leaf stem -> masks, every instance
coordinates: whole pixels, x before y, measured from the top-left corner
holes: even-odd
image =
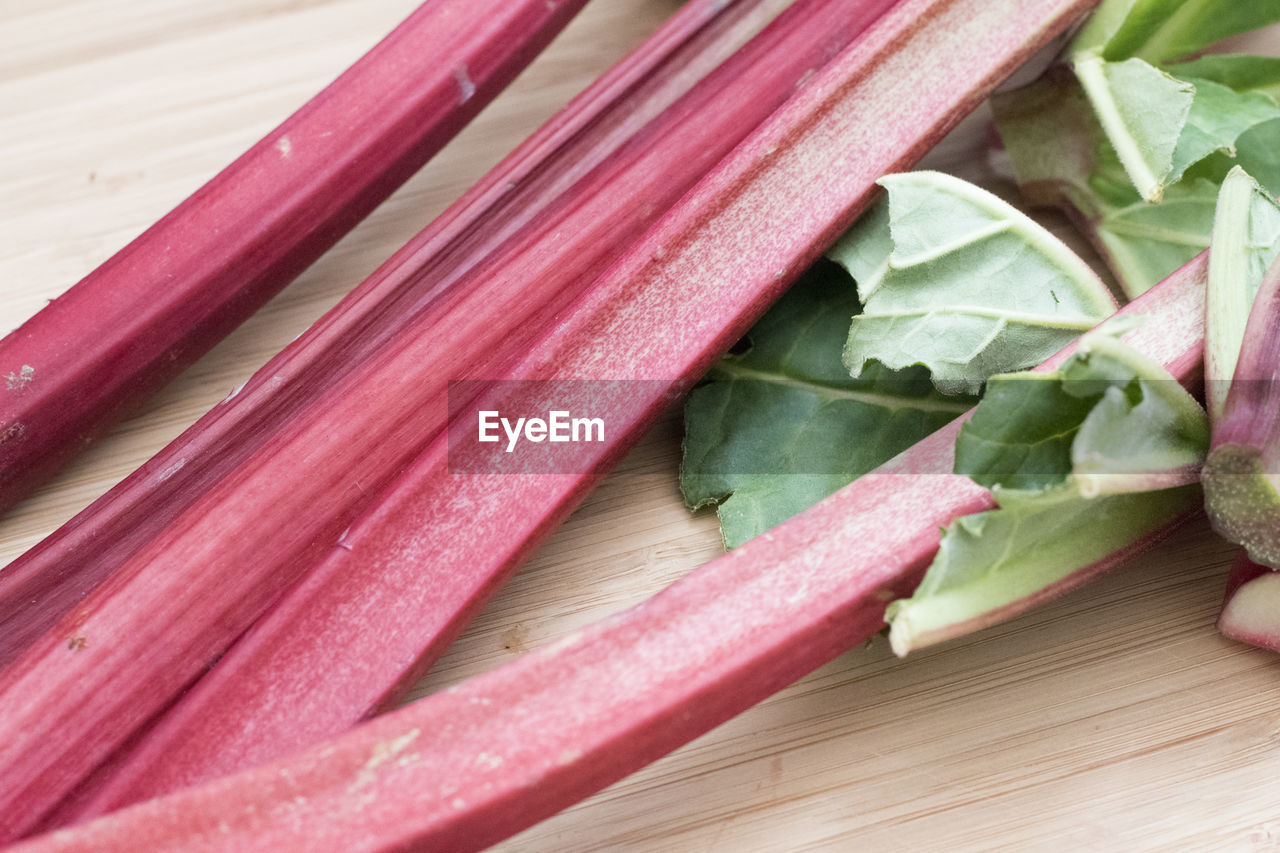
[[[971,402],[966,398],[951,400],[935,396],[907,397],[865,390],[857,390],[800,378],[777,372],[766,371],[748,367],[725,360],[718,363],[714,369],[715,373],[729,378],[760,381],[807,391],[828,400],[846,400],[893,410],[909,409],[960,414],[971,409]]]
[[[1099,55],[1090,54],[1076,57],[1073,63],[1073,68],[1106,134],[1139,194],[1149,203],[1157,203],[1162,200],[1163,192],[1160,179],[1148,166],[1137,142],[1133,137],[1113,96],[1104,71],[1105,63]]]

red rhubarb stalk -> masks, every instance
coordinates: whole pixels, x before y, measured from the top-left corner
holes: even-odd
[[[15,653],[54,621],[47,612],[51,601],[76,602],[116,565],[196,498],[202,483],[215,479],[243,459],[275,425],[377,348],[477,262],[527,224],[767,23],[779,3],[762,0],[695,0],[684,5],[644,43],[584,91],[341,302],[226,400],[102,499],[0,573],[0,622]],[[228,751],[205,772],[228,771],[254,762],[255,756]],[[67,802],[46,823],[57,826],[85,806]],[[28,601],[42,600],[42,622],[34,622]],[[50,577],[69,562],[78,573],[69,577]],[[6,624],[5,611],[25,620]],[[102,768],[95,775],[100,783],[109,774]],[[78,795],[90,796],[84,784]]]
[[[22,832],[218,656],[316,559],[334,549],[348,549],[346,530],[362,509],[447,423],[447,379],[467,376],[522,351],[650,222],[829,58],[832,45],[845,43],[889,2],[805,0],[658,118],[495,254],[479,264],[383,346],[287,420],[250,455],[120,565],[113,574],[9,666],[0,680],[0,819],[5,835]],[[37,731],[48,723],[57,727],[52,750]]]
[[[8,508],[59,469],[71,456],[213,346],[314,261],[418,169],[494,97],[585,4],[586,0],[549,3],[542,0],[433,0],[424,4],[338,79],[169,214],[0,342],[0,510]]]
[[[522,379],[614,378],[625,382],[590,413],[604,416],[607,440],[577,472],[525,477],[478,473],[450,476],[448,445],[442,436],[343,537],[316,570],[241,641],[153,732],[89,811],[101,811],[275,755],[389,705],[441,651],[504,578],[577,502],[684,385],[703,371],[869,202],[878,176],[910,166],[1026,56],[1089,4],[1038,1],[1009,19],[973,0],[915,1],[899,5],[839,57],[721,165],[592,288],[570,317],[550,331],[505,376]],[[494,393],[467,409],[546,411],[574,407],[568,387],[515,386],[543,400],[504,399],[502,382]],[[336,673],[327,665],[338,648],[355,663]],[[326,667],[322,684],[302,677],[316,666]],[[905,104],[898,95],[904,88],[917,94]],[[475,428],[472,416],[461,421],[463,431]]]
[[[1248,314],[1234,371],[1218,418],[1214,424],[1210,451],[1202,475],[1206,511],[1216,531],[1242,548],[1232,569],[1217,627],[1227,637],[1280,652],[1280,575],[1275,570],[1280,567],[1280,320],[1280,260],[1273,261],[1262,280]]]
[[[145,803],[14,848],[21,853],[127,849],[266,850],[305,846],[310,850],[478,849],[519,831],[696,737],[866,639],[881,627],[885,603],[910,591],[937,548],[939,527],[957,516],[993,506],[992,495],[966,478],[949,472],[957,424],[952,424],[795,518],[698,569],[654,598],[499,669],[386,715],[295,757]],[[1147,321],[1125,339],[1183,380],[1193,379],[1202,356],[1203,256],[1123,310]]]
[[[1216,625],[1221,634],[1231,639],[1273,651],[1280,651],[1280,618],[1276,615],[1280,606],[1280,574],[1270,567],[1257,563],[1250,559],[1247,551],[1241,549],[1238,553],[1227,582],[1223,605]]]
[[[1248,315],[1241,346],[1221,414],[1214,424],[1210,451],[1202,475],[1206,510],[1215,529],[1226,538],[1245,547],[1251,560],[1273,568],[1280,568],[1280,260],[1273,261],[1259,287]]]
[[[1277,614],[1280,603],[1280,574],[1270,567],[1259,564],[1250,559],[1246,551],[1242,549],[1238,552],[1228,580],[1222,609],[1217,624],[1219,630],[1225,637],[1274,651],[1280,651],[1280,619]]]
[[[465,274],[518,233],[739,46],[772,15],[766,0],[697,0],[687,4],[638,49],[579,96],[299,338],[257,372],[249,381],[123,482],[0,572],[0,664],[9,662],[209,488],[259,448],[274,431],[428,309],[466,282]]]

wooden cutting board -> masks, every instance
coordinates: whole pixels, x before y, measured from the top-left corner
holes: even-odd
[[[1197,521],[1157,550],[1077,593],[978,635],[897,661],[878,637],[667,758],[502,846],[509,850],[777,851],[782,850],[1280,850],[1280,657],[1224,641],[1212,627],[1231,551]],[[414,7],[412,0],[0,0],[0,329],[13,328],[163,214],[320,88]],[[274,302],[41,492],[0,521],[0,563],[8,562],[145,460],[310,323],[544,119],[667,16],[677,0],[596,0],[560,40],[452,146]],[[713,515],[689,516],[675,485],[681,427],[673,411],[493,602],[414,694],[431,693],[647,597],[721,550]],[[992,172],[983,148],[982,116],[961,127],[929,161],[1012,196],[1011,187]],[[1280,34],[1253,40],[1280,53]]]

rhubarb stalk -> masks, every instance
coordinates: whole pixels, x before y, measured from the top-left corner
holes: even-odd
[[[306,724],[285,716],[305,704],[307,718],[324,706],[344,707],[347,720],[383,705],[432,658],[545,533],[565,515],[677,392],[728,347],[790,280],[847,227],[872,198],[875,178],[910,165],[1018,64],[1088,4],[1046,1],[1028,6],[1012,20],[975,2],[914,0],[897,7],[820,73],[717,169],[597,283],[563,323],[553,329],[505,376],[526,379],[640,379],[606,402],[610,437],[580,474],[450,476],[447,441],[442,436],[344,536],[318,569],[238,645],[157,730],[104,806],[132,800],[191,778],[184,766],[217,760],[216,752],[264,754],[255,729],[279,732]],[[305,692],[292,685],[319,654],[340,647],[362,664]],[[472,408],[504,408],[503,382]],[[899,92],[904,85],[915,91],[908,123],[903,123]],[[986,493],[971,485],[951,487],[967,498]],[[189,734],[198,727],[207,746],[194,745]],[[296,698],[270,707],[282,689]],[[535,409],[563,402],[544,398],[529,405]],[[937,541],[932,525],[923,539]]]
[[[716,0],[696,0],[685,5],[637,49],[588,88],[346,298],[213,411],[105,497],[0,574],[0,606],[21,606],[31,598],[76,600],[129,552],[194,500],[202,483],[223,473],[250,452],[271,429],[384,342],[459,276],[529,223],[773,17],[776,2],[738,0],[726,7]],[[226,748],[200,762],[166,762],[165,771],[183,766],[184,781],[254,763],[260,756],[226,741]],[[288,713],[309,725],[281,727],[277,749],[327,732],[321,721],[332,718],[340,728],[352,723],[337,706],[326,718],[297,705]],[[92,547],[94,554],[75,563],[78,574],[47,590],[53,570]],[[79,801],[64,804],[45,824],[55,826],[87,808]],[[283,706],[315,695],[311,690],[286,691],[276,686]],[[152,789],[167,789],[167,776],[148,780]],[[98,785],[110,775],[104,767],[94,773]],[[81,785],[78,798],[90,798],[90,786]],[[26,621],[27,634],[37,626]]]
[[[1280,620],[1276,620],[1280,604],[1280,575],[1269,566],[1261,565],[1250,559],[1246,551],[1241,549],[1238,553],[1227,582],[1223,605],[1217,624],[1218,629],[1225,637],[1275,651],[1280,651]]]
[[[812,0],[796,7],[580,182],[536,221],[450,287],[373,355],[330,386],[116,569],[110,577],[0,675],[0,701],[13,711],[0,717],[0,806],[6,833],[21,833],[212,661],[319,557],[333,550],[353,551],[350,526],[381,489],[444,427],[447,417],[446,381],[499,365],[535,341],[541,327],[562,312],[646,226],[830,56],[832,47],[851,40],[887,4]],[[51,753],[36,730],[43,724],[56,724],[58,747]],[[48,702],[68,712],[51,715]],[[92,704],[74,697],[95,694]]]
[[[74,454],[209,349],[306,268],[426,162],[516,76],[586,2],[434,0],[423,5],[333,83],[165,217],[0,342],[0,376],[9,377],[0,388],[0,510],[9,507],[58,470]]]
[[[1206,396],[1213,421],[1211,448],[1202,473],[1205,509],[1216,532],[1243,547],[1229,580],[1218,627],[1225,636],[1280,651],[1280,625],[1274,606],[1280,587],[1270,570],[1280,567],[1280,493],[1276,473],[1277,455],[1280,451],[1280,395],[1277,391],[1280,334],[1280,205],[1238,166],[1224,178],[1215,212],[1206,304]]]
[[[860,642],[881,627],[885,603],[909,590],[938,546],[938,527],[952,518],[993,506],[990,494],[964,476],[934,472],[949,470],[957,424],[952,424],[814,507],[701,568],[642,605],[614,616],[476,679],[381,717],[296,757],[161,798],[19,846],[17,852],[181,847],[186,850],[266,850],[306,844],[310,849],[385,850],[413,845],[431,849],[474,850],[514,833],[701,734]],[[1121,312],[1147,318],[1124,339],[1185,382],[1194,379],[1202,356],[1203,255]]]
[[[727,7],[716,0],[689,2],[643,45],[573,101],[329,312],[231,395],[119,485],[0,572],[0,664],[10,661],[214,484],[261,447],[268,437],[428,310],[439,310],[450,290],[466,286],[466,274],[518,234],[701,78],[772,16],[772,2],[738,0]]]
[[[1211,450],[1202,475],[1206,509],[1216,530],[1226,538],[1245,547],[1251,560],[1273,568],[1280,567],[1280,454],[1280,259],[1272,262],[1254,298],[1222,413],[1214,425]]]

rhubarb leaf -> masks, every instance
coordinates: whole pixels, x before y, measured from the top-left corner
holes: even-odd
[[[898,654],[980,628],[1034,603],[1048,589],[1161,528],[1195,505],[1200,496],[1194,484],[1209,438],[1207,419],[1197,403],[1162,367],[1104,333],[1083,338],[1077,352],[1053,373],[1025,373],[991,378],[984,398],[957,438],[955,470],[994,490],[998,509],[957,519],[946,530],[937,556],[911,598],[890,604],[891,643]]]
[[[1105,334],[1093,334],[1082,340],[1077,352],[1055,372],[1009,374],[991,378],[981,404],[961,429],[956,445],[956,471],[989,488],[1044,489],[1074,480],[1078,491],[1089,494],[1150,490],[1153,484],[1191,477],[1209,441],[1208,425],[1200,405],[1162,368]]]
[[[1234,155],[1237,138],[1252,127],[1280,117],[1280,108],[1270,94],[1253,91],[1238,92],[1223,84],[1205,78],[1182,78],[1194,88],[1194,99],[1174,153],[1173,164],[1167,183],[1180,179],[1190,166],[1216,152]]]
[[[1077,83],[1057,70],[1028,86],[992,100],[996,122],[1023,193],[1033,204],[1056,204],[1065,207],[1088,232],[1129,296],[1139,295],[1208,246],[1218,186],[1233,165],[1243,165],[1272,192],[1280,192],[1280,118],[1263,119],[1272,108],[1269,95],[1257,92],[1241,96],[1216,81],[1201,82],[1199,90],[1213,93],[1205,97],[1194,121],[1188,121],[1177,167],[1215,143],[1218,147],[1186,167],[1180,180],[1163,186],[1161,204],[1149,204],[1139,195]],[[1245,106],[1239,122],[1233,115],[1232,97]],[[1246,127],[1233,141],[1229,138],[1239,127]],[[1227,116],[1220,124],[1214,116]]]
[[[1141,197],[1150,202],[1160,202],[1167,187],[1180,179],[1190,166],[1218,151],[1234,155],[1236,140],[1251,127],[1280,117],[1280,108],[1270,94],[1258,91],[1240,91],[1207,78],[1177,78],[1137,58],[1107,63],[1093,55],[1076,59],[1074,69],[1107,137]]]
[[[1163,201],[1157,205],[1148,204],[1135,194],[1127,203],[1113,207],[1099,205],[1100,217],[1092,223],[1096,229],[1095,237],[1127,295],[1135,297],[1149,289],[1175,270],[1193,258],[1208,246],[1217,188],[1213,183],[1203,180],[1191,180],[1177,183],[1165,189]]]
[[[1280,57],[1273,57],[1232,54],[1210,54],[1199,58],[1167,66],[1169,73],[1180,79],[1196,79],[1213,81],[1237,92],[1259,92],[1280,103]]]
[[[1040,492],[999,491],[999,509],[963,517],[947,527],[937,555],[913,597],[892,602],[888,610],[891,646],[898,655],[982,628],[1020,611],[1076,572],[1098,562],[1114,552],[1163,528],[1199,501],[1199,490],[1192,485],[1146,493],[1110,495],[1087,500],[1066,485]]]
[[[1206,401],[1210,416],[1215,422],[1221,417],[1244,338],[1246,324],[1259,287],[1267,270],[1280,251],[1280,204],[1242,169],[1236,167],[1223,181],[1215,214],[1208,277],[1205,342]]]
[[[1107,137],[1141,197],[1150,202],[1160,202],[1165,185],[1176,179],[1174,156],[1195,97],[1195,88],[1190,84],[1176,79],[1143,61],[1135,58],[1117,62],[1106,62],[1094,55],[1076,59],[1073,67]]]
[[[1079,33],[1070,48],[1071,53],[1094,53],[1110,61],[1136,56],[1152,63],[1168,62],[1196,52],[1224,38],[1280,21],[1280,5],[1266,0],[1259,2],[1241,2],[1237,0],[1108,0],[1102,3]]]
[[[1107,0],[1094,14],[1065,54],[1076,81],[1052,67],[1038,82],[994,99],[997,125],[1023,191],[1034,204],[1061,204],[1083,224],[1129,296],[1139,295],[1207,246],[1217,186],[1233,164],[1242,165],[1272,191],[1280,191],[1280,63],[1273,59],[1243,56],[1204,57],[1172,64],[1222,38],[1280,20],[1280,3],[1230,3],[1223,0]]]
[[[692,508],[716,504],[726,547],[735,547],[824,498],[956,417],[972,405],[972,399],[946,399],[935,393],[925,373],[919,368],[895,372],[877,365],[855,380],[843,367],[839,354],[851,318],[860,308],[849,275],[829,261],[820,261],[750,330],[748,351],[725,357],[691,395],[686,406],[686,430],[680,483],[687,504]]]
[[[995,196],[955,177],[933,172],[914,172],[881,178],[888,195],[828,253],[854,275],[864,302],[864,311],[853,319],[843,357],[853,376],[861,376],[873,362],[897,369],[923,364],[938,388],[943,393],[976,393],[989,375],[1037,364],[1116,309],[1110,293],[1089,267],[1046,230]]]

